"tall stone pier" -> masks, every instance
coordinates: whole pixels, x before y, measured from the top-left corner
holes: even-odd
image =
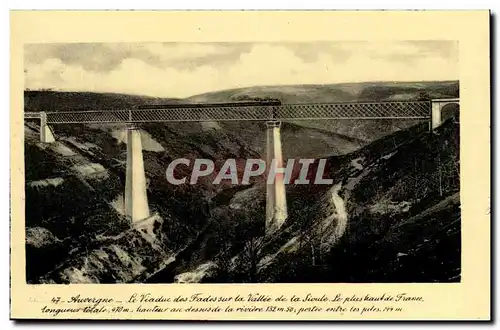
[[[145,174],[140,130],[134,126],[127,127],[127,153],[126,174],[125,197],[125,215],[134,223],[149,217],[150,213],[147,196],[146,178]]]
[[[266,121],[267,129],[267,150],[266,169],[268,181],[267,183],[266,200],[266,235],[272,233],[281,227],[288,215],[287,212],[287,207],[283,168],[283,160],[281,144],[280,130],[281,122],[277,121]],[[271,176],[272,181],[268,182]],[[275,175],[272,174],[274,170]]]

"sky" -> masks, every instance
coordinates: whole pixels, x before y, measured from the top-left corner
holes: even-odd
[[[453,41],[430,41],[369,42],[358,41],[346,42],[265,43],[98,43],[30,44],[25,46],[24,62],[25,88],[33,90],[42,89],[123,93],[163,97],[182,98],[213,91],[236,88],[256,86],[305,84],[325,84],[372,81],[412,81],[459,80],[458,43]]]

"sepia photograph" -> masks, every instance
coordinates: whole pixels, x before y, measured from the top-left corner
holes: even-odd
[[[11,317],[43,319],[208,320],[419,320],[489,319],[490,260],[489,147],[489,15],[487,11],[311,12],[133,12],[29,12],[12,14],[11,91]]]

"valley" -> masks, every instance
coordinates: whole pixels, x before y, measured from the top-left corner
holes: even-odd
[[[216,173],[199,178],[196,185],[172,185],[166,180],[165,171],[174,159],[210,159],[219,169],[228,158],[244,161],[249,158],[265,159],[265,122],[148,123],[140,125],[150,208],[156,216],[152,236],[130,228],[124,216],[123,204],[126,152],[125,127],[118,125],[56,125],[53,129],[57,138],[55,143],[46,145],[39,143],[36,123],[25,123],[25,166],[27,279],[29,283],[139,283],[356,282],[460,282],[459,118],[451,116],[435,133],[429,132],[428,124],[417,121],[357,120],[282,123],[283,159],[311,158],[317,160],[311,167],[313,174],[320,159],[326,159],[325,177],[334,180],[331,185],[287,185],[289,217],[280,230],[271,236],[264,236],[265,185],[257,179],[246,186],[224,181],[220,184],[213,184]],[[263,97],[277,98],[287,103],[415,99],[426,97],[458,97],[458,82],[430,82],[426,83],[380,83],[298,86],[258,87],[209,93],[182,100],[111,94],[29,91],[25,93],[25,111],[111,109],[143,106],[149,104],[172,104],[190,102],[228,102]],[[180,172],[190,178],[189,171]]]

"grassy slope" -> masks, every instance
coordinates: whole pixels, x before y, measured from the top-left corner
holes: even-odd
[[[174,103],[178,100],[169,98],[158,98],[136,95],[108,93],[78,92],[37,91],[25,91],[24,95],[25,111],[50,111],[73,110],[106,109],[121,109],[128,108],[143,104],[153,104]]]
[[[267,97],[280,99],[284,103],[319,103],[353,101],[367,101],[409,99],[417,99],[421,92],[426,92],[431,98],[452,97],[457,97],[459,92],[458,82],[454,81],[437,81],[433,82],[378,82],[356,83],[348,83],[325,85],[302,85],[280,86],[262,86],[234,89],[207,93],[193,96],[187,99],[192,102],[222,102],[243,100],[255,97]]]

